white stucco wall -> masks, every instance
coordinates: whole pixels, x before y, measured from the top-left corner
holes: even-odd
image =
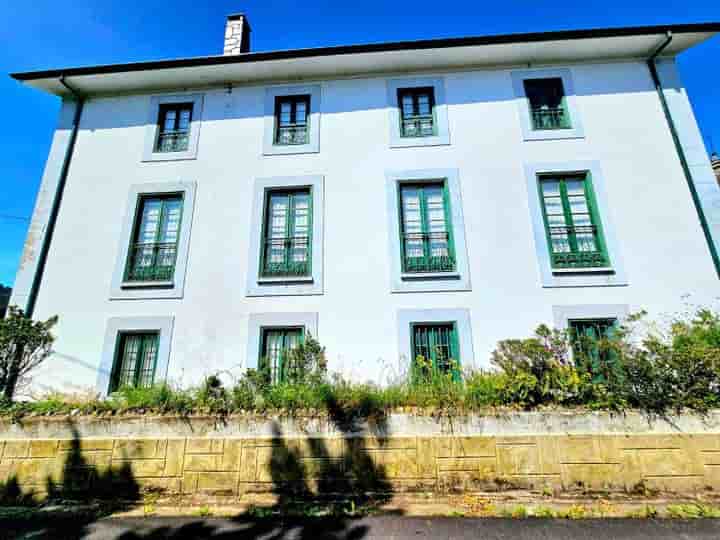
[[[237,373],[246,363],[248,320],[250,313],[289,312],[318,313],[318,337],[327,348],[330,367],[358,379],[383,381],[405,369],[398,358],[397,310],[469,309],[475,358],[462,358],[463,365],[488,366],[491,351],[499,339],[527,335],[539,322],[553,323],[553,306],[597,304],[645,308],[654,316],[682,309],[685,302],[710,303],[720,295],[720,287],[661,107],[644,62],[567,66],[571,71],[585,135],[584,139],[524,141],[509,69],[422,75],[444,78],[451,144],[432,147],[390,148],[386,81],[397,76],[317,82],[322,88],[320,152],[300,155],[263,155],[265,86],[205,91],[197,160],[142,163],[149,96],[92,99],[86,103],[67,186],[35,312],[40,319],[58,313],[56,355],[41,368],[35,387],[94,388],[108,319],[115,317],[175,317],[168,372],[171,380],[184,384],[197,383],[205,373],[227,370]],[[602,170],[609,207],[600,210],[610,216],[622,253],[627,287],[542,288],[534,241],[525,175],[526,163],[598,161]],[[385,195],[386,170],[452,169],[459,172],[472,291],[391,294]],[[325,184],[324,287],[323,295],[246,297],[248,242],[257,231],[250,230],[254,182],[257,177],[323,175]],[[111,283],[130,186],[141,182],[195,182],[197,187],[184,293],[182,299],[110,300]]]

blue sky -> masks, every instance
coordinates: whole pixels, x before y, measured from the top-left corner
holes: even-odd
[[[616,26],[720,21],[720,9],[716,0],[651,1],[621,0],[578,0],[481,2],[468,0],[452,2],[366,0],[350,4],[336,1],[214,0],[207,2],[183,0],[165,1],[143,0],[75,0],[64,2],[45,0],[19,1],[5,0],[0,21],[0,87],[6,127],[0,131],[2,186],[0,193],[0,283],[12,284],[28,223],[20,218],[30,216],[49,147],[59,105],[57,98],[23,87],[5,75],[15,71],[215,54],[221,53],[225,15],[236,12],[247,13],[252,27],[252,50],[256,51],[371,42]],[[708,147],[712,138],[720,150],[720,36],[682,55],[678,62]]]

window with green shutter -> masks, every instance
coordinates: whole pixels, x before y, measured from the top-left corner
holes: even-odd
[[[309,188],[293,190],[275,190],[266,192],[266,201],[261,259],[261,277],[299,277],[311,275],[312,215],[312,194]]]
[[[552,267],[558,269],[577,269],[609,266],[609,260],[596,201],[588,174],[540,176],[539,183],[542,208]]]
[[[456,268],[448,193],[446,181],[427,183],[403,183],[399,184],[401,246],[403,266],[403,272],[412,273],[454,272]]]
[[[551,78],[527,79],[523,81],[526,96],[529,104],[532,127],[537,130],[570,129],[571,125],[562,79],[558,77]]]
[[[612,369],[616,363],[617,357],[612,348],[607,346],[607,342],[601,342],[611,338],[618,323],[617,318],[595,318],[593,319],[577,319],[568,321],[571,344],[576,365],[589,369],[594,375],[595,382],[602,382],[608,369]],[[580,358],[585,365],[580,365]]]
[[[264,328],[262,331],[262,342],[260,360],[259,364],[262,370],[268,370],[273,383],[283,382],[285,378],[285,372],[288,354],[302,342],[304,338],[304,328]]]
[[[275,131],[274,144],[279,145],[298,145],[307,144],[309,140],[310,95],[294,95],[292,96],[277,96],[275,102]]]
[[[169,281],[173,279],[182,217],[183,195],[173,194],[161,196],[142,196],[139,201],[132,239],[128,252],[128,260],[126,265],[125,282],[148,282]]]
[[[154,383],[159,341],[159,335],[156,331],[147,333],[123,333],[119,334],[114,368],[111,376],[110,393],[124,387],[149,387]]]
[[[155,152],[183,152],[188,150],[189,143],[190,127],[192,119],[193,103],[173,103],[171,104],[161,104],[159,109],[158,128],[158,135],[155,147]]]
[[[422,137],[433,136],[437,134],[435,116],[435,108],[434,87],[423,87],[421,88],[412,88],[398,89],[398,100],[400,111],[400,131],[401,137]]]
[[[429,366],[432,370],[442,373],[451,373],[454,378],[459,378],[460,359],[456,323],[416,323],[411,326],[413,359],[417,362],[421,357],[424,361],[425,366]]]

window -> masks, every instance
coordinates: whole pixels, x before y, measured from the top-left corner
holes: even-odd
[[[300,145],[309,143],[309,129],[310,99],[310,95],[295,95],[291,96],[276,96],[275,107],[276,126],[275,133],[274,144],[279,145]]]
[[[135,228],[129,249],[125,275],[125,282],[152,282],[171,281],[174,275],[181,221],[183,200],[182,196],[177,194],[161,196],[149,196],[140,198]]]
[[[398,101],[401,113],[401,120],[400,131],[401,137],[426,137],[436,135],[434,112],[435,105],[434,92],[433,87],[424,87],[422,88],[398,89]]]
[[[453,247],[448,195],[445,182],[437,183],[400,184],[401,224],[401,243],[403,271],[409,273],[453,272],[456,266]]]
[[[613,330],[617,325],[617,318],[598,318],[596,319],[572,319],[568,321],[573,357],[577,366],[588,370],[594,374],[597,381],[601,382],[604,377],[604,371],[613,365],[616,358],[615,351],[604,342],[599,340],[612,338]]]
[[[159,335],[156,331],[146,333],[123,333],[119,334],[116,358],[110,384],[110,393],[124,387],[147,387],[153,385],[157,360]]]
[[[192,119],[193,103],[172,103],[170,104],[163,104],[159,106],[158,134],[154,152],[185,152],[189,149],[190,129]]]
[[[259,364],[261,368],[269,370],[271,381],[274,383],[285,381],[285,373],[289,353],[301,343],[304,337],[304,332],[303,328],[264,328],[262,338],[261,355]]]
[[[537,130],[570,129],[571,126],[562,79],[558,77],[551,78],[533,79],[524,80],[523,83],[530,110],[532,129]]]
[[[412,347],[413,359],[416,363],[420,356],[427,364],[423,368],[428,368],[441,373],[452,373],[455,377],[459,377],[459,350],[455,323],[434,323],[430,324],[422,323],[412,324]]]
[[[269,191],[265,208],[264,239],[261,257],[261,276],[268,277],[307,276],[311,271],[311,205],[311,193],[309,189]]]
[[[555,269],[566,269],[604,267],[610,265],[596,203],[589,177],[585,174],[580,175],[546,176],[539,176],[541,204],[552,266]]]

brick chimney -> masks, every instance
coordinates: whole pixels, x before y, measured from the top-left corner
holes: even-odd
[[[250,27],[247,18],[244,14],[232,14],[227,16],[225,31],[224,46],[223,55],[237,55],[249,52],[250,48]]]
[[[717,179],[719,185],[720,183],[720,157],[717,153],[713,153],[711,157],[711,161],[712,167]]]

